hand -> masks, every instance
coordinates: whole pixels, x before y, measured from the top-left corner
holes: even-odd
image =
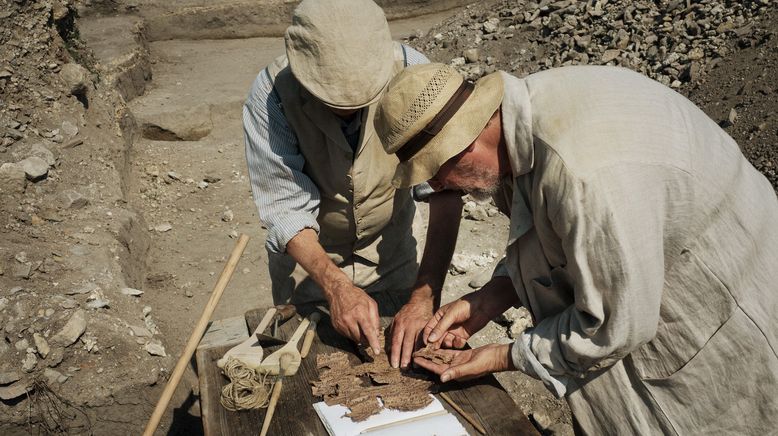
[[[454,356],[450,364],[441,364],[419,357],[413,358],[416,364],[439,375],[442,383],[451,380],[465,380],[480,377],[487,374],[514,369],[510,354],[511,344],[490,344],[476,349],[458,350],[442,350],[438,352]]]
[[[332,324],[336,331],[358,343],[368,343],[376,355],[380,354],[382,346],[379,341],[380,321],[377,303],[363,290],[350,283],[342,283],[334,292],[330,293],[329,301]]]
[[[429,321],[423,329],[423,343],[434,343],[436,349],[442,346],[460,348],[464,347],[468,338],[484,327],[491,318],[481,307],[481,294],[474,292],[440,308]]]
[[[407,367],[410,362],[412,353],[420,341],[420,334],[425,326],[432,316],[434,311],[434,300],[431,298],[407,302],[395,316],[392,325],[391,332],[392,336],[391,343],[391,353],[390,360],[392,367],[397,368],[398,366]]]

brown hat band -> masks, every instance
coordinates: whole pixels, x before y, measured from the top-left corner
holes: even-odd
[[[406,142],[404,146],[396,151],[395,153],[401,162],[406,162],[418,153],[433,137],[439,133],[446,124],[456,113],[465,102],[474,89],[474,85],[465,79],[460,86],[433,119],[419,132]]]

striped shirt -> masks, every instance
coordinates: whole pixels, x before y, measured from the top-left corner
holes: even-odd
[[[268,230],[266,245],[271,252],[285,253],[287,243],[303,229],[310,228],[319,233],[319,226],[316,220],[320,201],[320,195],[317,186],[303,171],[305,160],[299,149],[297,138],[289,126],[283,113],[278,95],[272,91],[273,84],[266,69],[258,73],[243,108],[243,121],[246,156],[253,197],[263,226]],[[403,44],[406,65],[429,63],[426,56]],[[353,133],[354,123],[343,123],[344,134]],[[416,190],[415,195],[419,196],[429,190],[428,186]],[[361,117],[355,117],[356,122],[361,122]]]

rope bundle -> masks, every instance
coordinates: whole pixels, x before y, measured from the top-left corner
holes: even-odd
[[[267,374],[261,373],[251,368],[246,367],[240,360],[230,357],[221,371],[230,379],[230,383],[223,388],[221,394],[220,402],[227,410],[234,411],[263,408],[268,406],[270,393],[274,384]]]

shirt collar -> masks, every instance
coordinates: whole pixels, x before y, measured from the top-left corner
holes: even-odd
[[[502,71],[504,90],[503,100],[501,106],[501,125],[514,178],[530,172],[534,164],[534,151],[532,131],[532,117],[529,93],[525,81]]]

